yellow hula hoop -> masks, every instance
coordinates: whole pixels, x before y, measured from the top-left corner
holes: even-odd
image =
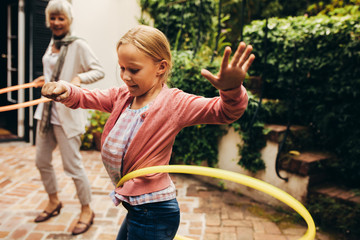
[[[241,184],[255,189],[265,193],[281,201],[286,204],[293,209],[303,217],[308,226],[306,233],[298,240],[311,240],[315,239],[316,231],[315,224],[310,214],[304,206],[300,202],[290,195],[282,190],[272,185],[260,180],[256,179],[252,177],[230,171],[219,169],[212,168],[208,167],[194,166],[180,165],[167,165],[165,166],[157,166],[149,167],[133,171],[127,174],[118,182],[117,187],[121,186],[125,182],[133,178],[148,174],[168,172],[169,173],[180,173],[193,174],[207,176],[227,180]],[[190,240],[192,239],[177,235],[176,234],[175,239],[180,240]]]

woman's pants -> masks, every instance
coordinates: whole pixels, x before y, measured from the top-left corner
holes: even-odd
[[[116,240],[172,240],[175,236],[180,223],[180,211],[177,200],[173,199],[174,200],[132,206],[125,202],[123,202],[124,207],[128,210],[128,214],[124,220]]]
[[[45,189],[48,194],[53,194],[58,192],[58,187],[55,172],[52,163],[52,152],[58,144],[61,155],[63,167],[66,174],[72,178],[74,182],[79,200],[82,205],[86,205],[90,203],[91,199],[91,187],[83,166],[80,151],[81,142],[80,135],[68,139],[62,127],[58,125],[53,125],[43,137],[38,130],[36,137],[36,166],[40,172],[41,178]]]

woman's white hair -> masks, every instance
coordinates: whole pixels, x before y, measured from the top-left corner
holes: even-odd
[[[45,10],[46,22],[46,26],[49,27],[50,27],[50,15],[53,14],[64,14],[68,19],[71,26],[73,19],[73,11],[71,3],[66,0],[50,0]]]

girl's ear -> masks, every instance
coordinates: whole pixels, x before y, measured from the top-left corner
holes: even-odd
[[[163,75],[166,71],[168,67],[168,62],[165,60],[163,60],[158,63],[158,67],[157,76],[159,76]]]

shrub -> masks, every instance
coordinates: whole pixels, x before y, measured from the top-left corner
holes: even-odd
[[[320,195],[314,194],[310,194],[307,201],[307,207],[317,225],[327,230],[337,231],[343,233],[347,238],[345,239],[359,239],[360,235],[359,224],[360,226],[360,205],[354,203],[352,204],[345,202],[332,198]]]
[[[264,39],[265,33],[264,29],[265,21],[255,21],[245,28],[244,39],[253,45],[255,54],[257,58],[250,70],[250,74],[263,76],[265,85],[264,96],[266,98],[283,100],[289,102],[294,101],[291,107],[295,108],[292,123],[310,126],[315,136],[318,148],[334,151],[338,156],[338,160],[332,164],[336,174],[345,182],[350,185],[360,181],[360,161],[360,151],[358,147],[360,132],[358,121],[360,117],[360,69],[358,65],[360,61],[360,16],[331,17],[319,16],[317,17],[300,17],[283,19],[273,18],[269,19],[267,49],[265,49]],[[285,123],[287,118],[278,119],[280,123]],[[267,63],[262,62],[267,53]]]

